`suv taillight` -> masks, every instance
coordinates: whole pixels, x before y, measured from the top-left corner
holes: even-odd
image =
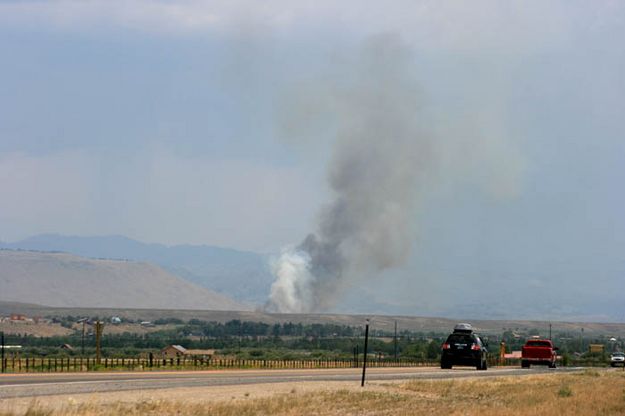
[[[474,343],[473,345],[472,343],[471,350],[475,351],[479,351],[480,350],[480,346],[479,345]]]
[[[445,343],[442,345],[442,349],[445,350],[450,349],[450,345],[449,343]]]

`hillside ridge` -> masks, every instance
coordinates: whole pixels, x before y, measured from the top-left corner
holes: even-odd
[[[101,307],[124,308],[162,308],[227,310],[248,309],[250,308],[225,296],[187,281],[149,262],[140,261],[85,258],[74,254],[20,250],[0,250],[0,301],[21,302],[45,305],[52,307]]]

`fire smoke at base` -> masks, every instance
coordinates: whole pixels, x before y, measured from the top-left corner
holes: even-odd
[[[355,65],[350,70],[348,85],[333,89],[328,96],[337,119],[335,146],[328,175],[329,184],[334,194],[333,200],[321,212],[316,233],[308,235],[300,245],[284,250],[273,266],[275,279],[266,309],[279,312],[306,312],[321,311],[332,306],[344,287],[367,275],[402,264],[409,253],[412,239],[419,182],[426,173],[430,158],[431,139],[423,132],[419,89],[411,71],[409,49],[392,36],[380,36],[370,42]]]
[[[289,248],[284,250],[279,259],[273,264],[273,272],[277,279],[272,286],[270,295],[273,308],[281,312],[293,312],[297,313],[309,311],[308,302],[303,301],[313,299],[312,289],[312,285],[314,278],[310,272],[310,256],[304,251]]]

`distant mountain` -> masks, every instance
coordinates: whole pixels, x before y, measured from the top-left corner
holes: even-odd
[[[0,250],[0,300],[11,302],[25,302],[58,307],[101,307],[124,308],[196,309],[213,310],[239,310],[250,309],[227,297],[198,286],[171,274],[159,267],[148,263],[117,260],[106,260],[90,259],[70,254],[26,251]]]
[[[115,259],[124,259],[154,263],[174,274],[206,288],[219,292],[238,301],[246,303],[263,304],[267,299],[273,278],[268,267],[267,257],[261,254],[203,245],[182,245],[170,246],[144,243],[122,236],[100,236],[90,237],[64,236],[56,234],[44,234],[31,237],[21,241],[10,243],[0,243],[0,248],[64,252],[92,258]]]

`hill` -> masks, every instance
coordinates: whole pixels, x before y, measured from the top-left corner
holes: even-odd
[[[65,253],[50,253],[26,251],[0,250],[0,300],[12,302],[25,302],[60,307],[158,308],[233,310],[247,309],[243,305],[227,297],[193,284],[149,263],[117,260],[89,259]]]
[[[267,256],[256,253],[204,245],[180,245],[170,246],[144,243],[122,236],[100,236],[88,237],[66,236],[55,234],[42,234],[12,243],[0,243],[0,248],[64,252],[91,258],[123,259],[153,263],[176,275],[201,286],[216,291],[243,303],[265,304],[273,278],[269,270]]]

